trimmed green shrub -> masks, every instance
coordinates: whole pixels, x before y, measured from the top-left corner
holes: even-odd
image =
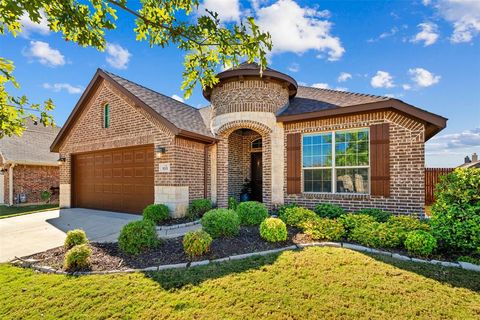
[[[92,251],[88,244],[83,244],[77,245],[66,252],[64,259],[64,269],[71,271],[75,271],[82,270],[86,269],[90,267],[90,258],[92,254]]]
[[[157,235],[155,225],[153,221],[146,219],[148,220],[143,220],[131,222],[127,224],[122,228],[118,241],[119,246],[122,251],[128,254],[132,255],[136,255],[147,249],[156,247],[160,243]]]
[[[208,252],[211,244],[213,240],[211,236],[205,231],[200,229],[201,230],[192,231],[185,234],[183,238],[183,247],[185,252],[189,257],[193,258],[193,257],[202,255]]]
[[[475,264],[480,265],[480,257],[475,258],[477,257],[467,256],[460,256],[458,259],[458,261],[467,262],[473,264]]]
[[[74,229],[76,230],[71,230],[67,232],[67,234],[66,238],[64,242],[64,246],[67,250],[77,245],[87,244],[88,240],[85,231],[81,229]]]
[[[49,190],[45,190],[40,193],[40,197],[44,202],[49,203],[52,195],[52,192],[48,191]]]
[[[432,207],[431,230],[432,234],[439,240],[439,244],[443,249],[471,254],[472,253],[480,253],[480,169],[474,168],[463,169],[458,168],[451,173],[441,178],[435,189],[435,197],[436,201]]]
[[[289,208],[285,209],[284,213],[280,217],[286,224],[292,226],[299,227],[306,221],[314,219],[318,217],[314,212],[308,209],[301,207],[291,207],[293,208]]]
[[[429,226],[427,223],[423,222],[416,218],[407,216],[392,216],[387,222],[390,228],[396,233],[397,233],[401,243],[405,241],[406,236],[408,232],[414,231],[418,230],[429,231]]]
[[[260,233],[261,237],[267,241],[272,242],[277,242],[286,240],[288,236],[286,225],[281,219],[277,218],[268,218],[264,219],[260,225]]]
[[[261,223],[265,219],[268,217],[268,211],[265,205],[262,203],[254,201],[246,201],[248,202],[243,202],[238,205],[236,212],[237,212],[241,222],[241,224],[246,225],[257,225]]]
[[[311,219],[304,222],[301,226],[305,234],[309,235],[312,239],[319,240],[333,241],[337,241],[341,239],[345,233],[345,230],[340,222],[332,219],[322,218],[316,217],[315,219]]]
[[[231,196],[228,199],[228,209],[235,210],[236,210],[238,206],[238,202],[235,197]]]
[[[355,214],[366,215],[373,217],[377,222],[387,222],[390,217],[392,217],[392,214],[383,210],[375,208],[366,208],[355,212]]]
[[[359,226],[363,224],[371,223],[375,222],[375,219],[371,216],[363,214],[357,214],[350,213],[342,215],[338,219],[338,220],[343,226],[346,232],[348,238],[348,234],[354,229]]]
[[[209,211],[202,217],[201,222],[203,229],[208,233],[214,238],[223,237],[234,236],[238,234],[240,229],[240,220],[238,214],[234,210],[228,209],[214,209]]]
[[[404,242],[405,247],[409,253],[423,257],[428,257],[434,252],[437,247],[437,240],[429,233],[425,231],[421,230],[412,231],[406,234],[406,238]]]
[[[287,204],[284,204],[279,207],[278,208],[276,212],[276,213],[280,218],[284,216],[285,214],[285,210],[291,208],[295,208],[300,207],[295,203],[291,203]]]
[[[397,248],[401,246],[403,242],[402,239],[402,235],[399,233],[387,223],[380,223],[375,221],[373,222],[361,224],[352,230],[349,235],[349,239],[359,243],[370,247],[379,248]]]
[[[143,219],[146,220],[152,221],[154,224],[158,224],[169,219],[170,217],[169,210],[167,206],[163,204],[151,204],[146,207],[143,211]]]
[[[193,200],[188,209],[187,216],[191,219],[197,219],[202,217],[206,212],[211,210],[212,208],[212,203],[210,199],[197,199]]]
[[[320,203],[315,206],[314,211],[319,217],[326,218],[334,219],[337,218],[346,213],[344,209],[337,205],[325,203]]]

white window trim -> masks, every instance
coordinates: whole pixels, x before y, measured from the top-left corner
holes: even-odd
[[[371,148],[370,143],[371,139],[370,134],[370,127],[359,127],[357,128],[346,129],[340,130],[333,130],[312,132],[306,133],[302,133],[301,140],[301,187],[302,193],[307,194],[334,195],[340,195],[367,196],[371,194]],[[368,146],[369,166],[352,166],[336,167],[335,158],[335,146],[336,142],[335,137],[335,133],[340,132],[349,132],[363,130],[361,129],[366,129],[368,132]],[[328,134],[329,132],[332,136],[332,166],[324,167],[311,167],[303,168],[303,136],[314,136],[322,134]],[[358,168],[368,168],[368,193],[358,193],[336,192],[337,188],[336,169],[355,169]],[[304,170],[308,170],[311,169],[329,169],[333,172],[331,173],[332,179],[332,192],[318,192],[312,191],[306,192],[304,189]]]

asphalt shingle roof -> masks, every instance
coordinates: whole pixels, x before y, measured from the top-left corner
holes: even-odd
[[[28,121],[26,125],[26,129],[21,137],[17,136],[7,137],[0,139],[0,151],[5,161],[11,161],[17,163],[35,163],[56,164],[59,156],[58,153],[50,152],[50,146],[60,130],[60,127],[46,127],[39,123],[35,125],[32,121]]]

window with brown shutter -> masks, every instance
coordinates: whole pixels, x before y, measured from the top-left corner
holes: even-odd
[[[287,137],[287,194],[297,194],[301,193],[301,133],[295,133],[293,134],[288,134]]]
[[[370,126],[370,145],[371,179],[371,195],[389,197],[390,195],[390,168],[389,131],[389,123],[383,123]]]

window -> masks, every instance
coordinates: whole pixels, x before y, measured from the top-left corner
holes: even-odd
[[[253,141],[252,140],[251,147],[252,149],[261,148],[262,148],[262,139],[260,138],[258,139],[257,139]]]
[[[304,135],[302,142],[303,174],[304,192],[356,193],[369,193],[369,133],[368,129],[351,130]]]
[[[104,111],[103,120],[104,121],[103,126],[105,128],[109,128],[110,124],[110,108],[108,104],[107,103],[104,107]]]

